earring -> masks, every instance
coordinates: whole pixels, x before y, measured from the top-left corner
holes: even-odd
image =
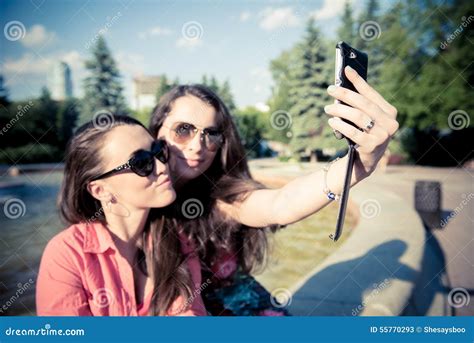
[[[118,202],[115,197],[113,197],[110,202],[110,207],[109,209],[111,213],[121,217],[126,217],[130,216],[130,211],[123,205]],[[112,207],[112,203],[113,204],[115,205],[113,209]]]
[[[107,210],[111,212],[112,208],[111,210],[112,202],[112,200],[110,200],[106,202],[106,206]]]

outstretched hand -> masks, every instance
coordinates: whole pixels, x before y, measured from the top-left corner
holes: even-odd
[[[399,124],[396,119],[397,115],[397,109],[387,101],[375,90],[353,69],[347,66],[344,70],[345,74],[352,83],[359,93],[350,90],[345,88],[332,85],[328,87],[328,93],[335,98],[347,104],[333,104],[325,106],[325,112],[332,116],[328,121],[329,125],[357,144],[358,158],[353,168],[359,168],[359,170],[354,171],[360,175],[368,176],[374,171],[378,162],[383,155],[391,138],[398,131]],[[343,118],[355,124],[359,129],[349,124],[340,119]]]

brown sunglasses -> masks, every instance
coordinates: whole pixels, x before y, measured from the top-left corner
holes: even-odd
[[[187,144],[195,137],[198,132],[201,134],[201,141],[204,141],[206,148],[210,151],[215,151],[221,147],[224,141],[223,131],[213,127],[207,128],[198,128],[192,124],[184,122],[176,122],[170,127],[164,126],[172,131],[172,139],[175,143],[180,144]]]

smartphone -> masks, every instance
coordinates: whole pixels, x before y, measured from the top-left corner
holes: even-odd
[[[353,48],[348,44],[342,41],[336,44],[335,69],[335,85],[350,89],[351,91],[358,92],[354,86],[345,75],[344,68],[349,65],[352,68],[365,80],[367,80],[368,58],[367,54],[363,52]],[[335,131],[335,135],[337,139],[341,139],[345,137],[338,131]],[[341,118],[341,119],[350,124],[355,126],[352,122]],[[349,105],[338,100],[335,101],[342,104]]]
[[[349,65],[351,67],[365,80],[367,79],[368,59],[367,54],[351,47],[350,45],[342,41],[336,44],[335,73],[335,85],[347,88],[353,91],[357,92],[354,86],[345,75],[344,68]],[[346,138],[348,145],[348,159],[345,176],[343,190],[341,195],[335,233],[329,236],[333,241],[337,241],[342,234],[350,187],[351,179],[356,151],[356,147],[354,142],[341,134],[339,131],[335,131],[335,136],[339,139]],[[350,124],[356,126],[355,124],[345,119],[341,118],[341,119]],[[351,106],[338,100],[335,101]]]

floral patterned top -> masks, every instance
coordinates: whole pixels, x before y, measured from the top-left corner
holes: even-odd
[[[209,315],[218,316],[288,316],[289,314],[285,308],[259,283],[249,274],[244,272],[238,265],[238,258],[231,252],[221,252],[210,270],[203,270],[203,280],[211,280],[210,285],[203,291],[202,295],[204,303]]]

